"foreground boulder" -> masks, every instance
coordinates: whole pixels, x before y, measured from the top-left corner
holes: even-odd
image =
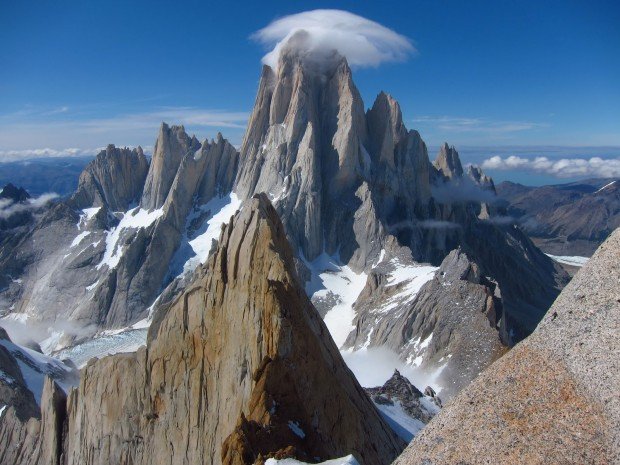
[[[604,243],[560,295],[534,333],[485,371],[428,425],[395,463],[399,465],[468,464],[488,463],[497,464],[620,464],[620,344],[620,230],[616,230]]]
[[[70,392],[65,413],[43,416],[54,421],[42,426],[0,422],[0,439],[20,435],[25,444],[39,444],[31,436],[55,427],[61,447],[50,447],[65,464],[239,464],[262,463],[269,457],[282,458],[291,457],[312,462],[353,454],[363,465],[389,464],[406,446],[390,429],[345,365],[322,320],[306,296],[295,274],[292,253],[279,218],[265,195],[248,200],[220,236],[219,245],[204,270],[178,299],[155,314],[146,347],[133,354],[116,355],[90,362],[83,371],[79,388]],[[9,458],[14,463],[55,463],[55,458],[20,452]]]

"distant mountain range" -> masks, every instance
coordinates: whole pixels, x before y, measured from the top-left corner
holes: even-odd
[[[45,193],[53,192],[61,196],[65,196],[74,192],[77,187],[80,174],[89,162],[93,160],[94,156],[89,157],[76,157],[42,158],[5,162],[0,163],[0,186],[12,183],[25,189],[33,196],[38,196]]]
[[[532,187],[506,181],[496,186],[498,196],[508,202],[507,210],[508,214],[518,219],[522,227],[540,248],[547,253],[560,256],[591,256],[597,248],[620,224],[620,179],[593,179],[563,184]]]

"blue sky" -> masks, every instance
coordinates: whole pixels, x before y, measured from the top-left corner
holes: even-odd
[[[0,153],[28,153],[33,150],[50,149],[46,153],[93,150],[108,143],[152,146],[159,121],[182,122],[200,137],[212,136],[219,130],[234,143],[239,143],[256,91],[261,58],[268,50],[248,37],[277,18],[315,8],[339,8],[366,17],[410,38],[417,51],[407,61],[354,70],[355,79],[368,108],[380,89],[392,94],[401,104],[406,125],[419,130],[429,146],[436,147],[445,140],[459,148],[510,146],[583,146],[604,148],[583,150],[588,156],[617,157],[620,135],[620,3],[616,1],[580,2],[562,1],[478,2],[446,1],[238,2],[19,1],[0,0]]]

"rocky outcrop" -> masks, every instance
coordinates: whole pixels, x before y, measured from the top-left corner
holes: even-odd
[[[135,204],[139,201],[149,167],[149,164],[140,146],[132,150],[125,148],[117,148],[112,144],[99,153],[93,161],[88,164],[80,176],[78,187],[72,198],[78,208],[101,207],[105,206],[109,211],[126,211],[130,205]]]
[[[364,464],[387,464],[405,447],[386,424],[344,363],[323,322],[303,291],[295,272],[292,252],[277,214],[264,195],[249,200],[222,231],[218,247],[203,271],[178,299],[157,314],[149,332],[148,346],[133,354],[117,355],[91,362],[83,370],[79,388],[71,392],[67,400],[66,419],[56,431],[62,438],[62,455],[66,464],[141,464],[186,463],[241,464],[262,463],[267,457],[292,457],[313,461],[353,454]]]
[[[365,389],[375,404],[380,405],[394,405],[396,401],[408,415],[425,423],[429,422],[438,410],[434,407],[441,407],[441,401],[432,390],[427,392],[433,396],[424,394],[418,389],[405,377],[396,369],[391,378],[387,380],[383,386]],[[431,407],[428,403],[424,404],[420,401],[426,397],[430,399],[430,402],[435,406]]]
[[[463,176],[463,169],[457,152],[453,145],[451,148],[446,142],[441,147],[436,159],[433,163],[436,170],[445,178],[450,179],[459,178]]]
[[[33,394],[28,388],[18,362],[13,353],[4,345],[0,345],[0,405],[5,406],[12,406],[15,411],[15,415],[22,420],[26,420],[31,417],[39,415],[39,408]],[[0,327],[0,340],[11,342],[10,338],[4,329]]]
[[[395,463],[399,465],[420,464],[494,463],[499,464],[547,464],[620,463],[620,399],[617,394],[617,387],[620,383],[620,349],[617,336],[620,326],[620,230],[616,230],[601,246],[591,259],[564,289],[534,333],[486,370],[429,424]]]
[[[66,414],[66,393],[49,377],[45,379],[41,401],[42,406],[40,416],[21,419],[17,410],[12,405],[0,419],[0,443],[3,447],[0,451],[0,463],[4,464],[37,465],[42,464],[63,465],[62,446],[63,438],[66,434],[65,426]]]

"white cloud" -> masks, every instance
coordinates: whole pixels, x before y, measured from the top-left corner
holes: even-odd
[[[543,156],[531,159],[515,156],[502,157],[498,155],[487,159],[482,164],[482,168],[490,170],[523,170],[543,173],[561,178],[588,176],[599,177],[620,177],[620,159],[605,159],[598,157],[593,157],[589,159],[575,158],[566,158],[553,160]]]
[[[274,46],[273,50],[263,57],[263,62],[275,69],[281,51],[285,44],[292,46],[316,59],[320,60],[330,55],[335,51],[346,57],[349,64],[354,67],[376,67],[382,63],[403,61],[416,50],[409,39],[378,23],[346,11],[326,9],[320,9],[287,16],[274,21],[251,37],[267,46]]]
[[[17,213],[33,210],[42,207],[50,201],[58,197],[58,194],[52,193],[47,193],[35,198],[28,199],[23,202],[14,202],[9,199],[0,199],[0,219],[5,219]]]

